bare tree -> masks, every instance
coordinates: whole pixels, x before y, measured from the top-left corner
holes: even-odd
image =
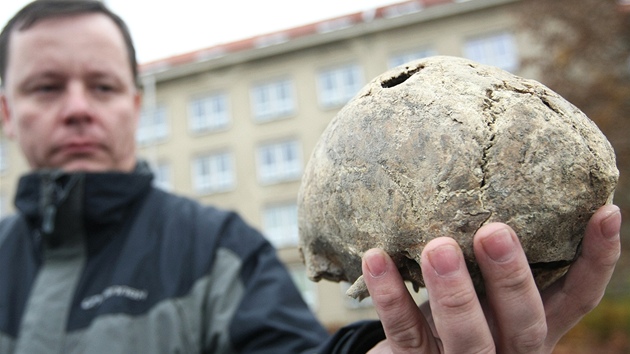
[[[523,69],[535,72],[542,82],[581,109],[598,125],[611,142],[616,152],[620,178],[614,202],[621,207],[625,221],[622,231],[624,254],[609,289],[614,294],[627,294],[630,287],[630,246],[630,130],[630,5],[628,1],[610,0],[522,0],[517,8],[521,29],[525,34],[530,47],[523,61]]]

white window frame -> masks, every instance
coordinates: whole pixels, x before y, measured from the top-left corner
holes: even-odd
[[[430,48],[421,48],[405,51],[399,52],[391,55],[388,61],[388,67],[393,68],[405,64],[414,60],[420,59],[432,56],[437,55],[436,49]]]
[[[317,77],[318,97],[320,106],[324,108],[332,108],[341,106],[345,104],[358,93],[364,84],[363,73],[361,67],[357,64],[346,64],[348,65],[339,66],[322,70],[318,73]]]
[[[190,100],[188,106],[188,114],[189,130],[194,133],[198,133],[214,131],[225,129],[229,125],[230,119],[228,96],[224,93],[216,93],[200,97],[196,97]]]
[[[412,2],[404,2],[396,5],[396,4],[389,6],[385,7],[384,12],[384,18],[393,18],[421,11],[424,7],[423,3],[418,1],[414,1]]]
[[[482,64],[494,66],[510,72],[518,71],[519,61],[514,35],[506,31],[469,38],[465,41],[463,51],[465,57],[474,61]]]
[[[8,169],[8,145],[5,141],[1,140],[0,141],[0,174],[1,174],[5,173]]]
[[[172,182],[171,165],[166,162],[159,162],[156,166],[152,166],[154,177],[153,184],[158,188],[162,189],[166,191],[170,191],[173,189]]]
[[[4,194],[0,194],[0,218],[2,218],[8,215],[9,214],[8,205],[8,199]]]
[[[233,190],[236,184],[235,173],[235,164],[233,154],[225,150],[220,152],[215,152],[196,157],[192,163],[192,173],[194,190],[198,193],[203,194],[210,194],[224,192]]]
[[[263,210],[263,231],[268,240],[278,249],[288,247],[292,247],[297,246],[299,238],[298,233],[297,210],[297,204],[294,202],[290,203],[267,205]]]
[[[269,81],[257,84],[252,87],[250,91],[252,113],[255,121],[260,122],[264,122],[287,117],[295,113],[296,109],[295,89],[293,81],[289,79],[278,79],[280,80]]]
[[[263,184],[270,184],[298,180],[302,174],[302,149],[299,140],[286,140],[284,141],[276,142],[260,145],[257,149],[257,167],[259,181]]]
[[[296,264],[288,266],[289,272],[294,283],[301,294],[304,300],[311,310],[316,310],[318,306],[318,287],[316,283],[308,279],[307,274],[306,267],[302,264]]]
[[[136,138],[139,144],[144,145],[164,141],[169,137],[170,131],[167,108],[164,106],[158,106],[153,109],[144,109],[141,113],[139,125]]]

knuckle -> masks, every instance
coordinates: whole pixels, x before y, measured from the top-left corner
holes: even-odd
[[[388,338],[399,347],[406,348],[419,348],[425,340],[422,336],[422,331],[418,330],[423,327],[419,315],[420,310],[415,306],[409,309],[408,300],[405,296],[397,291],[391,291],[387,292],[382,292],[372,297],[373,301],[382,322],[388,326],[387,334]]]
[[[387,309],[395,309],[399,307],[403,302],[404,298],[404,294],[394,289],[388,288],[390,289],[384,289],[373,294],[372,296],[373,300],[377,306]]]
[[[583,316],[587,314],[597,307],[599,304],[603,296],[603,292],[602,294],[596,297],[589,299],[579,301],[581,302],[581,306],[578,307],[578,311],[579,315]]]
[[[582,317],[590,312],[598,306],[600,302],[604,295],[605,289],[606,288],[587,292],[564,292],[564,297],[567,303],[573,304],[573,313],[581,318]]]
[[[397,331],[388,335],[388,339],[395,343],[395,346],[400,349],[415,349],[422,348],[423,344],[427,342],[426,338],[422,334],[415,330],[415,328],[411,326],[406,326],[408,327],[401,328]]]
[[[534,284],[533,277],[529,267],[516,267],[505,273],[499,278],[495,280],[496,281],[491,284],[503,293],[513,293],[520,294],[528,291],[531,285]]]
[[[512,339],[512,346],[514,351],[520,353],[532,353],[537,352],[544,347],[548,334],[548,328],[545,320],[542,320],[535,323],[531,326],[519,332],[519,334]]]
[[[373,295],[373,300],[380,318],[383,324],[387,323],[388,327],[386,331],[389,344],[400,350],[417,350],[428,343],[427,334],[420,328],[424,328],[419,317],[419,310],[416,306],[416,312],[412,311],[405,305],[406,301],[405,295],[395,290],[391,290]]]
[[[448,310],[455,310],[462,311],[466,310],[471,309],[475,306],[478,300],[476,294],[473,290],[466,288],[467,289],[462,289],[445,294],[441,297],[437,299],[438,305]]]
[[[599,257],[599,263],[605,268],[614,268],[619,260],[621,255],[621,251],[620,249],[616,249],[615,251],[608,254],[602,257]]]
[[[604,271],[611,268],[614,268],[621,255],[621,248],[619,242],[614,242],[614,244],[608,243],[602,243],[598,244],[590,249],[583,249],[580,256],[587,260],[592,266],[600,268]]]
[[[496,354],[497,352],[495,345],[493,342],[489,342],[489,343],[479,349],[479,350],[470,353],[481,354]]]

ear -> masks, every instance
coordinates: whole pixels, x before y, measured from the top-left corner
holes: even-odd
[[[134,117],[136,121],[135,120],[135,124],[136,130],[139,125],[140,116],[142,107],[142,98],[143,96],[141,91],[137,89],[134,98],[134,107],[135,113]]]
[[[11,111],[7,99],[6,95],[4,91],[0,91],[0,113],[2,120],[2,130],[5,135],[13,140],[15,137],[15,130],[14,123],[12,118]]]

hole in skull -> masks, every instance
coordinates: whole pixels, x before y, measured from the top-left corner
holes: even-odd
[[[401,73],[397,76],[386,79],[381,82],[381,86],[384,88],[391,88],[396,86],[404,82],[416,73],[423,69],[425,67],[423,66],[412,67],[406,67],[406,70]]]

